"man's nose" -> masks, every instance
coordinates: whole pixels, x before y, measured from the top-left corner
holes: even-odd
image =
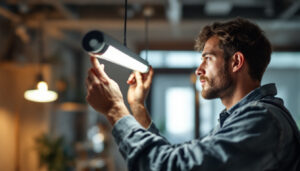
[[[198,76],[206,74],[205,73],[205,69],[204,71],[203,67],[201,63],[198,68],[195,70],[195,74]]]

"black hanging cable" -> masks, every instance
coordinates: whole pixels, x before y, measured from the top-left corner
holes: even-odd
[[[128,7],[127,0],[125,0],[125,4],[124,5],[125,9],[124,14],[125,12],[124,17],[124,39],[123,43],[126,48],[127,44],[126,39],[127,23],[127,11]]]
[[[145,60],[148,61],[149,45],[149,24],[150,18],[153,14],[154,13],[153,9],[149,6],[147,7],[145,7],[143,13],[144,13],[145,21]]]
[[[145,56],[145,60],[148,61],[148,57],[149,45],[148,30],[149,22],[149,16],[145,16],[145,51],[146,55]]]
[[[44,62],[44,34],[43,22],[41,20],[40,22],[40,26],[38,32],[38,65],[39,69],[38,76],[38,81],[43,81],[43,73],[42,69]]]

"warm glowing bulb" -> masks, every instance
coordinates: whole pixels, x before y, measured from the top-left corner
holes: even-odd
[[[55,101],[58,97],[57,93],[53,91],[50,91],[49,92],[47,83],[44,81],[40,81],[37,85],[37,89],[33,90],[27,90],[24,94],[25,99],[30,100],[28,101],[41,102],[50,102]]]
[[[48,90],[48,86],[46,82],[44,81],[40,81],[37,86],[37,89],[41,91],[47,91]]]

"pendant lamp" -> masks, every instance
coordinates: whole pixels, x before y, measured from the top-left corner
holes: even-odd
[[[88,52],[91,56],[94,56],[111,62],[127,68],[133,70],[138,71],[142,73],[147,73],[149,70],[149,65],[147,61],[143,59],[133,52],[126,47],[126,40],[127,18],[127,13],[128,5],[127,0],[125,0],[125,4],[124,5],[125,9],[124,20],[124,43],[123,45],[118,41],[110,36],[106,34],[101,31],[95,30],[88,32],[84,37],[82,41],[82,45],[84,50]]]
[[[149,69],[149,66],[147,61],[143,59],[116,40],[110,36],[100,31],[94,30],[89,32],[84,36],[84,37],[82,41],[82,45],[85,51],[86,51],[92,56],[94,56],[111,62],[120,65],[129,69],[138,71],[142,73],[147,73]]]
[[[39,39],[40,37],[39,48],[39,72],[36,79],[37,83],[36,89],[33,89],[25,91],[24,96],[25,99],[30,101],[43,103],[55,101],[58,97],[57,93],[54,91],[52,91],[48,90],[48,86],[47,82],[43,79],[42,71],[41,60],[43,60],[43,56],[44,52],[43,47],[43,34],[42,23],[41,25],[40,32]]]
[[[41,74],[38,75],[38,76],[36,89],[33,89],[25,91],[24,96],[24,98],[30,101],[36,102],[40,102],[43,103],[55,101],[58,97],[57,93],[54,91],[48,90],[48,86],[47,82],[45,82]]]

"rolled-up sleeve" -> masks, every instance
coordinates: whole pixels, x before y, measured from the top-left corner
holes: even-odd
[[[225,123],[223,127],[213,135],[207,137],[202,140],[198,139],[175,146],[170,144],[166,139],[157,134],[143,128],[137,122],[132,116],[127,116],[119,120],[114,126],[112,133],[116,140],[120,150],[127,162],[129,171],[169,171],[206,170],[215,171],[220,170],[224,171],[228,170],[233,171],[237,170],[242,171],[264,170],[264,168],[269,167],[275,161],[273,152],[276,150],[278,143],[279,131],[275,121],[269,111],[263,107],[250,107],[243,108],[239,115],[233,116],[230,122]]]

